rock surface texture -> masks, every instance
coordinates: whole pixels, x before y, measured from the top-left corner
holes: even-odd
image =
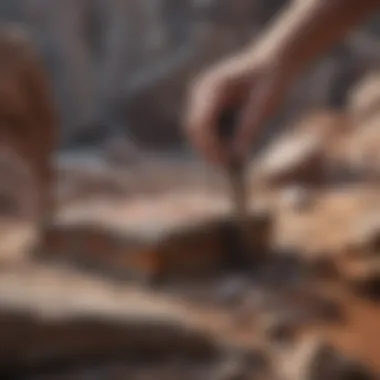
[[[378,379],[380,375],[380,260],[380,185],[378,180],[379,132],[376,128],[378,117],[373,106],[379,103],[379,93],[365,85],[350,98],[347,108],[340,111],[322,110],[307,114],[271,143],[250,165],[248,172],[248,252],[239,252],[227,180],[219,172],[181,154],[163,156],[142,154],[131,145],[131,156],[120,156],[121,144],[98,145],[95,153],[71,152],[58,158],[54,177],[46,174],[51,169],[54,116],[45,87],[45,76],[21,34],[9,31],[0,35],[0,48],[9,53],[1,56],[0,122],[4,123],[4,141],[12,138],[14,150],[26,154],[35,171],[53,185],[58,208],[40,236],[34,219],[19,217],[22,213],[34,215],[30,174],[16,158],[0,160],[1,174],[20,172],[0,189],[15,202],[14,208],[0,198],[0,378],[12,380],[127,379],[251,380]],[[232,12],[240,25],[250,11],[267,20],[272,13],[250,8],[251,1],[217,2],[200,2],[196,21],[205,27],[189,39],[198,47],[188,60],[187,50],[174,62],[180,77],[186,77],[200,65],[199,57],[219,40],[228,46],[216,46],[209,60],[236,45],[231,25],[222,21]],[[143,112],[154,118],[163,111],[169,121],[174,118],[170,99],[143,82],[137,95],[144,99],[147,93],[156,113],[140,104],[130,114]],[[148,12],[150,1],[122,2],[111,0],[121,6],[127,4],[146,18],[146,24],[161,23]],[[83,11],[74,30],[61,29],[56,12],[51,24],[59,23],[52,29],[67,42],[78,29]],[[76,9],[74,2],[61,2],[62,20],[68,22]],[[135,64],[152,60],[160,54],[151,46]],[[165,87],[170,77],[165,69],[154,77]],[[78,96],[86,100],[86,80],[78,82]],[[247,36],[251,34],[250,23],[238,31]],[[139,23],[131,19],[128,28],[139,31]],[[170,96],[177,97],[177,86],[170,83]],[[77,43],[71,57],[85,50]],[[116,24],[126,36],[122,16]],[[245,253],[245,264],[235,260],[239,253]],[[283,1],[269,1],[275,11]],[[220,22],[226,39],[216,38],[221,29]],[[27,2],[38,7],[43,2]],[[108,113],[102,108],[99,112],[103,117]],[[91,3],[82,1],[83,10]],[[189,6],[194,3],[174,1]],[[115,72],[112,64],[107,72]]]

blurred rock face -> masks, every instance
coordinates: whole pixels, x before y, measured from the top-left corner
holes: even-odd
[[[0,175],[2,179],[0,186],[0,215],[3,217],[17,217],[21,218],[32,219],[36,217],[37,212],[36,208],[37,204],[37,187],[32,175],[26,164],[21,160],[19,156],[7,146],[2,146],[0,150]],[[28,188],[28,192],[24,190]]]
[[[37,242],[38,234],[38,229],[36,225],[36,220],[38,217],[38,187],[35,179],[27,164],[23,161],[19,155],[7,145],[0,145],[0,238],[2,243],[0,249],[0,266],[9,263],[13,263],[25,258],[30,248]]]
[[[5,193],[16,201],[17,212],[26,213],[30,219],[33,215],[36,221],[42,221],[52,210],[52,182],[53,178],[52,155],[55,148],[55,135],[58,129],[54,106],[46,73],[29,34],[24,28],[11,24],[3,24],[0,28],[0,130],[2,182],[6,181],[8,187]],[[5,178],[9,178],[8,182]],[[27,200],[29,196],[31,200]]]
[[[26,254],[39,236],[34,222],[39,216],[40,196],[50,206],[55,126],[54,112],[45,71],[23,29],[0,29],[0,378],[13,379],[208,379],[240,380],[374,379],[370,369],[379,369],[380,222],[378,98],[377,73],[354,87],[345,108],[347,85],[366,66],[351,45],[336,51],[300,83],[283,119],[318,104],[319,109],[294,123],[251,165],[250,180],[249,250],[253,261],[243,264],[250,274],[232,269],[238,249],[230,238],[233,229],[226,183],[201,162],[183,163],[178,156],[160,161],[158,155],[148,155],[122,133],[124,128],[143,142],[168,147],[177,146],[184,93],[189,80],[202,68],[242,46],[269,21],[285,1],[219,0],[11,0],[0,2],[0,8],[10,18],[27,18],[49,58],[63,119],[63,136],[68,144],[104,142],[101,151],[81,162],[71,151],[56,167],[59,207],[35,251],[36,255]],[[344,110],[326,110],[324,106],[330,103]]]
[[[4,19],[21,20],[29,26],[45,58],[52,80],[63,126],[61,136],[64,145],[70,145],[74,142],[92,144],[117,133],[121,130],[128,131],[136,138],[155,147],[177,147],[183,137],[180,131],[182,109],[189,81],[200,71],[215,61],[241,48],[260,32],[288,2],[284,0],[259,1],[243,0],[159,0],[155,1],[139,0],[74,0],[62,1],[56,0],[22,1],[4,0],[1,5],[0,14]],[[376,62],[376,46],[370,33],[364,33],[357,38],[355,34],[334,50],[305,75],[289,98],[286,110],[279,115],[276,125],[292,118],[300,112],[312,107],[331,105],[339,108],[344,105],[348,88],[358,77]]]

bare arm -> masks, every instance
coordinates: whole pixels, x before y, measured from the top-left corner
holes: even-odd
[[[249,47],[247,52],[251,50],[258,54],[270,54],[279,58],[280,63],[290,66],[294,72],[298,72],[309,62],[327,50],[350,30],[361,22],[373,12],[380,8],[380,0],[295,0],[264,33],[259,42]]]
[[[219,64],[202,74],[194,84],[190,96],[186,126],[192,142],[209,161],[219,164],[226,163],[230,155],[246,156],[257,133],[265,126],[266,122],[277,110],[282,103],[293,80],[309,62],[326,51],[352,28],[361,22],[380,6],[380,0],[294,0],[291,4],[259,38],[239,54]],[[230,108],[234,108],[240,110],[236,134],[230,151],[221,145],[217,136],[218,121],[224,110]]]

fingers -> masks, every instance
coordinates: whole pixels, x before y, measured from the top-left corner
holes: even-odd
[[[272,114],[279,100],[281,95],[272,81],[266,81],[259,85],[254,87],[249,95],[247,100],[241,112],[239,123],[235,140],[233,144],[233,148],[234,154],[242,160],[246,159],[253,141],[254,141],[262,126]]]
[[[275,110],[283,96],[286,84],[272,71],[260,74],[259,80],[250,77],[251,92],[247,95],[244,89],[248,85],[239,78],[232,77],[223,72],[216,72],[212,75],[196,83],[191,93],[186,124],[186,130],[195,147],[208,161],[217,165],[227,165],[231,157],[236,157],[241,160],[246,160],[253,140],[262,126]],[[236,99],[244,100],[238,116],[236,133],[231,150],[221,144],[219,133],[219,125],[220,117],[231,104],[236,104]],[[243,97],[239,96],[238,86],[243,86]]]
[[[190,98],[190,104],[188,114],[186,120],[186,130],[192,142],[197,150],[210,162],[217,165],[223,165],[226,161],[226,153],[220,143],[217,131],[218,126],[217,124],[224,102],[224,93],[217,84],[207,83],[201,83],[202,88],[195,86]]]

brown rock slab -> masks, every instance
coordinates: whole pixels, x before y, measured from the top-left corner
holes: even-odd
[[[377,186],[358,185],[349,187],[319,191],[318,195],[314,197],[313,207],[306,212],[300,213],[284,205],[279,205],[277,210],[274,243],[280,246],[289,246],[299,253],[305,260],[318,261],[324,256],[334,260],[341,256],[345,256],[352,246],[353,237],[358,234],[358,227],[366,220],[372,219],[376,213],[380,200]]]
[[[63,366],[65,363],[88,362],[115,357],[135,358],[147,356],[161,357],[214,358],[218,353],[218,344],[213,336],[203,329],[202,322],[208,321],[201,315],[193,314],[184,303],[133,288],[127,288],[114,285],[70,271],[45,267],[26,267],[9,270],[0,274],[0,339],[2,343],[0,349],[0,371],[7,372],[36,369],[51,365]]]
[[[377,116],[364,123],[359,124],[352,132],[348,134],[343,143],[341,153],[342,159],[351,170],[361,174],[361,177],[370,180],[376,180],[379,178],[380,166],[380,155],[379,150],[380,146],[379,131],[379,117]]]
[[[259,350],[253,350],[246,353],[242,352],[236,352],[222,360],[220,365],[216,369],[212,375],[215,380],[248,380],[253,378],[258,379],[262,379],[269,378],[270,370],[269,359],[266,352]]]
[[[374,208],[373,212],[363,218],[359,218],[356,222],[356,226],[352,234],[352,249],[356,254],[369,255],[376,255],[380,253],[380,207],[379,205],[379,209]]]
[[[77,201],[87,201],[90,197],[97,200],[102,201],[104,197],[139,198],[143,195],[152,197],[161,196],[166,193],[171,193],[176,190],[189,193],[192,188],[196,194],[202,189],[206,191],[212,189],[212,193],[220,193],[222,180],[215,171],[211,170],[202,162],[198,162],[179,155],[172,157],[167,157],[157,154],[146,154],[135,163],[127,165],[113,165],[102,151],[80,151],[60,154],[57,164],[57,189],[59,202],[64,205]]]
[[[367,380],[376,379],[375,375],[363,366],[356,362],[351,358],[346,357],[340,353],[330,345],[321,343],[316,349],[309,369],[309,378],[312,380],[323,379],[330,380],[341,380],[354,379]]]
[[[40,235],[35,225],[27,220],[21,220],[18,218],[0,218],[0,238],[2,242],[0,250],[0,267],[19,262],[21,262],[30,256],[30,247],[36,244]]]
[[[98,268],[104,273],[108,271],[126,278],[140,275],[144,278],[165,278],[169,277],[186,278],[212,275],[228,268],[236,253],[233,246],[227,241],[234,228],[234,220],[228,215],[228,205],[220,199],[213,199],[206,195],[172,193],[156,198],[143,198],[111,203],[92,203],[77,205],[63,211],[56,223],[51,224],[38,251],[38,257],[56,258],[84,264],[89,267]],[[253,265],[257,256],[264,258],[269,251],[272,216],[266,212],[253,210],[248,223],[251,233],[248,240]]]
[[[344,261],[342,261],[339,269],[342,277],[349,285],[353,290],[364,296],[374,300],[380,300],[380,262],[379,258],[363,258],[348,258]]]
[[[376,379],[375,375],[351,359],[345,357],[338,351],[323,340],[313,336],[304,339],[296,345],[283,351],[279,356],[278,361],[278,376],[285,380],[290,379],[294,380],[341,379]]]
[[[304,211],[313,206],[313,194],[312,190],[306,188],[301,186],[289,186],[281,190],[280,195],[281,200],[279,200],[285,204],[285,206],[300,212]]]
[[[378,113],[380,102],[380,89],[379,91],[380,74],[378,71],[374,71],[367,75],[354,86],[350,92],[348,109],[357,124],[362,123],[377,115]]]

